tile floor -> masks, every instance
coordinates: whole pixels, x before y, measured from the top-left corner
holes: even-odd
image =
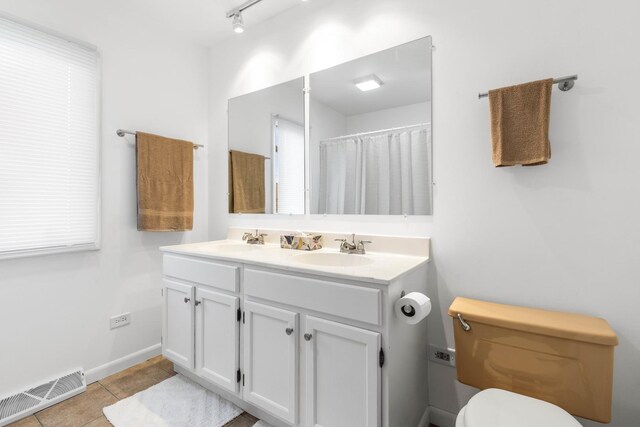
[[[128,369],[87,386],[87,391],[10,425],[8,427],[111,427],[111,425],[103,414],[102,409],[118,401],[150,387],[174,375],[173,364],[160,355]],[[224,427],[250,427],[257,422],[256,418],[246,412],[230,422]]]
[[[103,414],[102,409],[118,401],[150,387],[176,374],[173,369],[173,364],[161,356],[157,356],[133,367],[103,379],[88,386],[86,392],[64,401],[10,425],[7,427],[108,427],[112,426]],[[246,412],[225,425],[224,427],[251,427],[259,420]],[[433,425],[429,427],[438,427]]]

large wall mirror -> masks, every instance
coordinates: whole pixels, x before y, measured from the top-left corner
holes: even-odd
[[[229,213],[276,214],[305,214],[305,151],[304,128],[304,102],[303,77],[291,81],[238,97],[230,99],[228,103],[229,137]]]
[[[348,62],[310,75],[310,128],[309,155],[311,194],[310,206],[312,214],[428,215],[432,213],[431,65],[432,44],[430,36]]]

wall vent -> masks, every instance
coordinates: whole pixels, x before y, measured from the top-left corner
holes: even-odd
[[[17,420],[76,395],[86,390],[86,384],[85,375],[82,369],[73,372],[11,396],[0,399],[0,426],[4,426]]]

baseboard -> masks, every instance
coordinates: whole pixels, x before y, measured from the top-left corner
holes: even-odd
[[[135,352],[97,367],[90,369],[85,372],[86,383],[90,384],[106,377],[124,370],[151,358],[161,354],[161,344],[159,343]]]
[[[429,406],[428,410],[430,417],[430,422],[435,425],[439,427],[455,427],[457,414],[454,414],[432,406]]]
[[[422,416],[418,427],[429,427],[430,423],[431,423],[430,414],[430,408],[428,405],[425,409],[425,411]]]

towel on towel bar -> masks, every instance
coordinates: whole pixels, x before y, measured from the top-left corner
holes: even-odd
[[[549,136],[549,126],[551,95],[553,79],[547,79],[514,86],[497,89],[489,91],[489,98],[491,117],[491,131],[493,162],[496,167],[516,165],[530,166],[539,165],[547,163],[551,156]]]
[[[229,152],[229,179],[230,201],[230,213],[265,213],[265,157],[261,155],[232,150]]]
[[[179,231],[192,230],[193,224],[194,193],[193,178],[193,143],[186,141],[167,138],[138,131],[136,139],[137,185],[137,204],[138,210],[137,221],[138,231]]]

